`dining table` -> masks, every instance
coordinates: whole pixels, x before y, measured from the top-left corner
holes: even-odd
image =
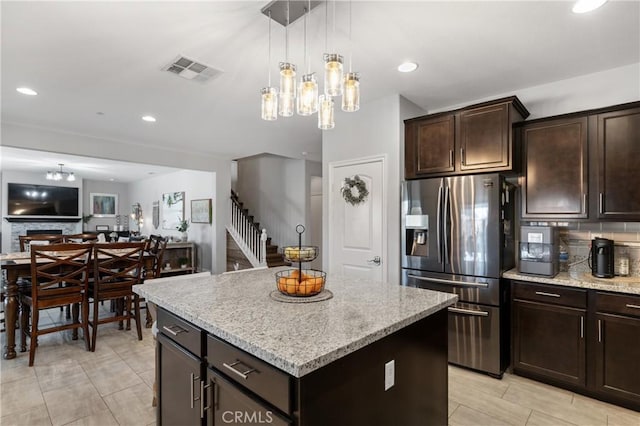
[[[15,338],[16,324],[19,306],[18,297],[18,281],[19,277],[30,277],[31,271],[31,252],[12,252],[0,254],[0,266],[3,271],[6,271],[6,278],[3,282],[5,296],[4,306],[6,342],[4,349],[3,356],[4,359],[11,359],[16,358],[17,354],[15,348]],[[143,266],[144,270],[152,270],[155,257],[152,253],[145,252],[143,256]],[[40,262],[46,262],[46,259],[40,259]]]

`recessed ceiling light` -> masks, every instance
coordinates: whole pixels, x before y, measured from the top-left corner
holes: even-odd
[[[406,73],[415,71],[418,67],[418,64],[414,62],[404,62],[397,67],[398,71],[401,72]]]
[[[38,93],[34,90],[30,88],[26,87],[20,87],[16,89],[19,93],[26,95],[32,96],[36,96]]]
[[[114,178],[110,178],[109,181],[115,181],[115,179]]]
[[[608,0],[577,0],[572,9],[573,13],[584,13],[592,11],[600,7],[605,4]]]
[[[148,115],[144,116],[143,115],[142,120],[143,120],[147,122],[156,122],[156,118],[152,116]]]

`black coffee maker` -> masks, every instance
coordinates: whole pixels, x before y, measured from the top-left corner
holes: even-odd
[[[592,240],[590,255],[592,275],[599,278],[610,278],[614,277],[614,241],[604,238],[596,238]]]

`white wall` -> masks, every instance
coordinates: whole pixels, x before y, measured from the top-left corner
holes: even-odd
[[[238,177],[236,187],[239,199],[249,211],[249,215],[253,215],[260,224],[260,228],[266,228],[268,234],[272,239],[272,243],[281,247],[290,244],[297,244],[298,238],[295,228],[297,224],[303,224],[308,228],[310,221],[309,211],[310,207],[310,184],[312,174],[321,172],[319,163],[266,154],[256,156],[238,160]],[[306,231],[303,237],[303,243],[307,243],[310,234]]]
[[[516,95],[530,112],[529,120],[533,119],[615,105],[640,100],[640,62],[625,66],[542,85],[500,93],[484,98],[474,100],[444,108],[429,110],[429,113],[448,110],[506,96]]]
[[[211,241],[211,257],[212,273],[223,273],[226,269],[226,227],[230,218],[230,202],[231,160],[217,157],[207,153],[191,151],[186,147],[181,150],[174,150],[147,146],[130,142],[119,141],[53,130],[28,127],[11,123],[1,122],[1,139],[3,145],[25,149],[30,149],[139,163],[160,165],[192,170],[213,172],[215,176],[211,193],[220,195],[213,199],[213,219]],[[151,210],[145,211],[145,215],[150,218]],[[184,188],[185,192],[189,192],[190,188]],[[3,223],[3,240],[5,239]]]
[[[357,113],[339,113],[334,130],[323,131],[323,246],[323,269],[328,270],[330,240],[332,236],[328,235],[329,163],[344,160],[350,160],[384,154],[387,156],[387,198],[385,202],[387,218],[387,252],[380,255],[387,266],[387,276],[384,280],[395,283],[400,283],[400,184],[404,174],[403,169],[404,119],[412,116],[424,114],[424,111],[399,95],[392,95],[363,104]]]
[[[116,214],[120,216],[120,224],[124,225],[124,221],[128,220],[129,225],[128,229],[133,230],[130,220],[126,219],[131,212],[131,203],[129,202],[128,185],[124,183],[83,179],[83,187],[82,195],[84,208],[81,212],[81,216],[91,214],[90,193],[105,193],[118,195],[118,205]],[[87,224],[83,225],[84,230],[89,231],[96,231],[96,225],[108,225],[110,230],[114,230],[117,218],[108,218],[92,217]]]
[[[129,196],[132,203],[140,203],[143,213],[144,220],[141,231],[143,235],[158,234],[165,236],[181,237],[181,233],[175,229],[162,229],[162,209],[160,205],[160,221],[157,230],[153,225],[152,215],[153,203],[159,201],[161,205],[162,193],[177,192],[185,192],[185,218],[190,219],[190,204],[192,199],[199,199],[212,198],[215,204],[217,198],[214,190],[215,184],[215,174],[210,172],[192,171],[180,171],[173,173],[153,177],[129,184]],[[211,224],[190,223],[188,230],[189,241],[196,242],[198,249],[197,257],[200,269],[212,271],[212,243],[214,239],[214,231]]]

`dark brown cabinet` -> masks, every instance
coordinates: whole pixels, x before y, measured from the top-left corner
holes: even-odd
[[[530,114],[516,97],[508,97],[452,111],[405,120],[405,179],[412,179],[447,175],[507,171],[518,171],[519,162],[516,153],[518,149],[513,139],[512,124],[523,120]]]
[[[454,172],[455,128],[455,116],[451,114],[414,122],[406,127],[406,150],[411,154],[406,156],[406,178],[414,178],[426,175],[450,172]]]
[[[562,387],[636,410],[640,410],[640,328],[640,296],[528,282],[513,281],[511,294],[512,322],[512,365],[514,373]]]
[[[640,406],[640,298],[626,295],[617,295],[597,292],[596,297],[596,328],[594,332],[596,341],[595,350],[595,377],[594,384],[597,390]]]
[[[598,218],[607,219],[640,220],[640,107],[636,107],[598,114],[595,118],[597,128],[595,132],[597,139],[597,166]]]
[[[523,158],[522,205],[522,217],[526,219],[549,218],[561,219],[588,218],[588,120],[586,116],[579,117],[538,121],[524,125],[518,129],[522,136],[524,153]]]
[[[529,374],[535,377],[544,377],[557,382],[582,386],[586,385],[585,350],[586,290],[561,289],[551,286],[515,282],[513,286],[513,326],[513,372]]]

